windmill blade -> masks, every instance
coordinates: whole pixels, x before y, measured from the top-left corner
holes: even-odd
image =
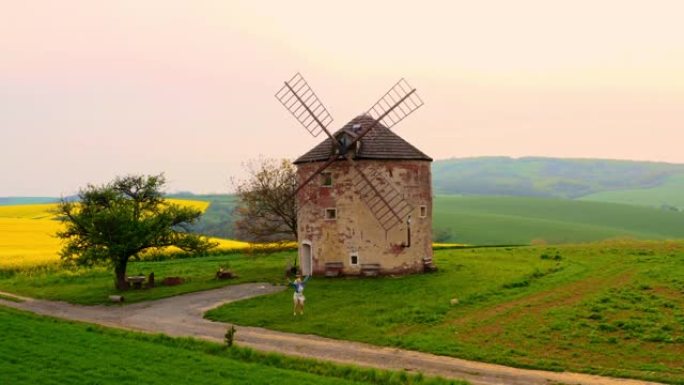
[[[325,132],[327,136],[331,139],[334,151],[329,160],[297,187],[293,194],[293,198],[304,187],[338,158],[337,154],[341,151],[341,146],[338,140],[334,138],[326,127],[334,120],[328,111],[300,73],[296,73],[289,81],[284,82],[284,86],[274,95],[280,102],[302,125],[312,136],[317,137],[321,132]]]
[[[373,170],[368,177],[359,166],[350,157],[346,157],[351,163],[355,173],[352,182],[359,196],[369,209],[384,230],[388,231],[397,225],[403,223],[405,218],[410,214],[413,209],[411,205],[404,199],[400,191],[383,175],[377,170]]]
[[[303,77],[298,72],[288,81],[284,82],[284,86],[274,95],[280,102],[302,125],[312,136],[317,137],[321,132],[325,132],[331,139],[332,136],[326,127],[333,121],[333,118]]]
[[[415,91],[417,90],[411,87],[406,80],[402,78],[369,109],[367,113],[375,119],[380,121],[386,128],[391,128],[423,105],[424,103]]]
[[[351,147],[357,142],[366,136],[372,140],[375,136],[374,128],[381,124],[388,128],[392,127],[416,110],[421,107],[424,103],[416,92],[416,89],[411,87],[406,80],[402,78],[369,109],[366,113],[375,121],[362,130],[347,146]]]
[[[402,78],[367,111],[367,114],[386,127],[391,128],[423,105],[424,103],[417,93],[415,88],[412,88],[406,80]],[[375,134],[374,130],[368,130],[368,138],[374,138]]]

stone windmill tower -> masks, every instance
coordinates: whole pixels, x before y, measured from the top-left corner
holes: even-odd
[[[432,214],[431,159],[389,129],[421,106],[423,102],[405,80],[401,80],[364,114],[353,119],[333,134],[326,128],[333,120],[327,110],[299,73],[292,77],[275,96],[314,137],[323,132],[329,137],[296,160],[298,184],[295,194],[298,211],[299,261],[304,274],[335,276],[340,275],[366,275],[415,273],[433,269],[432,260]]]

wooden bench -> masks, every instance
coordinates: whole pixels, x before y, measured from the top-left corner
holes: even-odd
[[[328,277],[336,277],[342,275],[342,271],[344,267],[343,263],[341,262],[327,262],[325,265],[325,276]]]
[[[361,264],[361,274],[364,276],[378,276],[380,273],[381,267],[379,263],[371,263],[367,264]]]
[[[134,289],[141,289],[146,277],[143,275],[139,275],[141,276],[129,276],[127,277],[127,281],[131,284]]]

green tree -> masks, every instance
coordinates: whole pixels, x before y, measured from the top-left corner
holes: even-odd
[[[197,221],[203,212],[197,209],[170,203],[164,199],[162,189],[165,183],[165,177],[161,174],[154,176],[132,176],[119,177],[107,184],[99,186],[90,185],[79,191],[78,200],[74,202],[64,199],[60,201],[56,210],[58,217],[65,225],[65,229],[56,234],[66,242],[60,254],[64,261],[89,266],[102,263],[111,265],[115,272],[115,287],[120,290],[127,290],[126,271],[127,264],[130,259],[139,257],[140,253],[151,248],[175,246],[185,251],[202,252],[216,246],[204,237],[189,233],[190,225]]]
[[[235,234],[241,239],[259,242],[268,242],[289,241],[297,239],[297,215],[294,192],[297,184],[296,168],[289,160],[262,159],[249,162],[245,167],[248,173],[248,179],[237,182],[234,181],[238,203],[234,210],[235,219],[234,226]]]

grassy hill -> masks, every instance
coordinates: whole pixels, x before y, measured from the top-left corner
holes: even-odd
[[[669,239],[684,238],[684,213],[666,210],[622,204],[539,197],[438,195],[434,199],[434,229],[436,241],[486,245],[509,244],[527,244],[536,242],[559,243],[587,242],[619,237],[628,237],[640,239]],[[210,201],[210,205],[195,230],[208,235],[223,237],[232,237],[232,210],[236,202],[234,196],[224,195],[191,195],[182,198]]]
[[[440,241],[485,245],[490,244],[526,244],[538,242],[563,243],[586,242],[618,237],[630,237],[644,239],[667,239],[684,238],[684,213],[643,207],[601,202],[589,202],[550,198],[479,196],[436,196],[434,202],[434,230]]]
[[[433,162],[433,187],[436,194],[503,195],[557,197],[572,199],[609,191],[646,190],[663,187],[669,191],[678,188],[684,194],[681,188],[682,182],[671,182],[671,178],[684,178],[684,165],[663,163],[614,160],[584,159],[567,159],[528,157],[516,159],[505,157],[481,157],[471,158],[441,160]],[[639,204],[653,205],[662,203],[646,194],[642,195]],[[596,200],[611,199],[610,195],[603,197],[599,195]],[[626,201],[618,199],[617,203]]]
[[[587,159],[525,158],[486,157],[442,160],[433,162],[433,188],[436,195],[434,202],[434,227],[437,241],[475,244],[527,244],[537,241],[552,243],[586,242],[618,237],[630,237],[642,239],[684,238],[684,214],[675,211],[684,210],[684,165],[649,162]],[[207,199],[211,205],[196,228],[198,232],[221,237],[232,237],[232,210],[235,204],[235,197],[222,195],[201,196],[193,194],[192,199]],[[632,207],[636,205],[652,207]]]
[[[232,214],[234,208],[236,204],[236,197],[233,195],[223,194],[197,195],[186,193],[171,195],[173,198],[205,201],[211,203],[198,223],[194,225],[193,231],[210,236],[225,238],[234,238],[233,225],[234,220]]]
[[[670,210],[677,209],[681,211],[684,210],[684,175],[677,174],[669,177],[664,180],[662,184],[649,188],[632,189],[601,192],[587,195],[580,198],[582,200],[621,203],[627,204],[652,206]]]

